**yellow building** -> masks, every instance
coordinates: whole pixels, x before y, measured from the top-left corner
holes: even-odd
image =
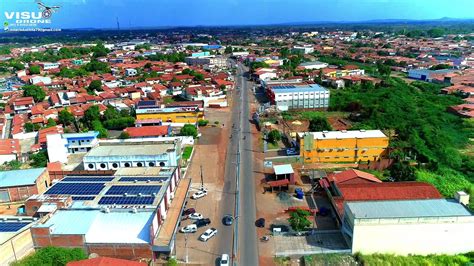
[[[330,131],[316,132],[298,133],[297,138],[300,144],[300,157],[307,163],[332,162],[346,162],[373,161],[377,160],[385,155],[389,142],[388,138],[381,130],[360,130],[344,131]]]
[[[196,107],[167,107],[163,108],[158,108],[136,109],[136,123],[141,124],[157,124],[162,122],[181,123],[188,123],[192,124],[197,123],[199,119],[204,119],[204,113],[203,109]]]

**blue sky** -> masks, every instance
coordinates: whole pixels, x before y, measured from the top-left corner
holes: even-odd
[[[474,0],[42,0],[47,5],[60,5],[62,9],[57,13],[53,14],[51,26],[61,28],[116,28],[116,17],[118,17],[121,28],[138,27],[217,25],[245,25],[324,21],[358,21],[378,19],[435,19],[443,17],[460,18],[474,18]],[[5,11],[38,11],[34,0],[2,0],[0,7],[2,19],[5,20]]]

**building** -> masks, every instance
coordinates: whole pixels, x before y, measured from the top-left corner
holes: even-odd
[[[312,61],[308,62],[304,62],[299,65],[305,69],[309,69],[311,70],[316,69],[320,69],[328,67],[328,64],[323,62],[315,61]]]
[[[127,133],[128,134],[130,138],[143,138],[160,137],[164,137],[171,136],[171,126],[146,126],[142,127],[129,127],[124,129],[123,132]]]
[[[175,246],[175,237],[190,185],[190,179],[181,179],[179,167],[142,167],[140,168],[121,168],[112,175],[99,174],[95,173],[90,175],[76,175],[72,173],[66,176],[43,194],[48,195],[71,196],[73,201],[71,205],[57,210],[42,218],[31,230],[35,248],[50,246],[71,247],[83,248],[88,254],[95,253],[102,256],[134,260],[153,260],[163,253],[170,254]]]
[[[194,56],[186,57],[185,60],[186,64],[191,65],[189,66],[200,65],[211,65],[220,68],[225,67],[227,66],[227,62],[226,58],[219,56],[209,55],[207,56]]]
[[[350,131],[342,130],[343,131],[301,132],[297,133],[297,139],[300,149],[300,155],[306,163],[331,162],[360,162],[375,161],[385,156],[389,143],[388,137],[381,130],[354,130]]]
[[[314,52],[314,48],[313,45],[306,44],[306,45],[299,46],[295,46],[292,48],[292,52],[294,53],[301,54],[309,54]]]
[[[204,103],[201,101],[189,101],[187,102],[177,102],[172,104],[166,105],[140,105],[140,102],[137,106],[136,113],[136,126],[147,125],[160,125],[164,123],[185,123],[196,124],[200,119],[204,119]]]
[[[81,153],[85,153],[89,151],[94,147],[98,145],[98,138],[99,132],[95,131],[88,131],[90,132],[76,133],[54,134],[47,135],[46,139],[48,152],[48,157],[50,162],[58,162],[66,163],[69,154]]]
[[[15,202],[25,200],[32,195],[37,194],[43,193],[49,187],[50,181],[48,171],[44,168],[37,168],[33,169],[20,170],[4,171],[0,171],[0,202]]]
[[[148,264],[143,262],[139,262],[127,260],[113,258],[105,257],[99,257],[97,258],[93,258],[79,261],[75,261],[67,263],[66,265],[69,266],[110,266],[114,265],[127,266],[147,266]]]
[[[137,70],[132,68],[129,68],[125,70],[125,75],[128,76],[136,76],[137,74]]]
[[[456,200],[440,199],[428,199],[426,200],[412,200],[345,202],[344,207],[344,217],[342,231],[349,239],[353,253],[359,252],[364,254],[381,253],[401,255],[415,254],[419,255],[438,254],[456,254],[474,251],[474,241],[472,241],[472,232],[474,232],[474,217],[470,211]]]
[[[178,166],[181,152],[181,140],[177,139],[170,141],[160,141],[154,138],[149,139],[128,139],[117,142],[108,142],[104,141],[89,151],[83,158],[84,170],[115,170],[121,167],[128,168],[133,167]]]
[[[13,101],[13,110],[14,110],[16,114],[30,113],[31,111],[31,109],[34,105],[34,101],[33,97],[20,97],[22,98],[18,98]]]
[[[20,141],[17,139],[0,139],[0,165],[2,165],[8,162],[9,162],[22,159],[21,158],[21,152]]]
[[[35,222],[35,218],[28,217],[4,216],[0,216],[0,265],[8,265],[21,259],[34,252],[33,240],[29,229]]]
[[[324,77],[329,78],[339,78],[349,76],[361,76],[365,75],[365,70],[353,65],[348,65],[341,69],[336,69],[328,68],[322,69]]]
[[[266,92],[272,104],[275,104],[279,110],[284,111],[291,109],[326,109],[329,105],[330,91],[316,84],[305,84],[303,85],[283,85],[267,86]]]
[[[444,76],[445,76],[456,71],[453,69],[442,69],[438,70],[420,69],[410,69],[412,70],[408,70],[408,78],[431,82],[438,76],[442,76],[444,81]],[[450,82],[450,80],[446,80],[446,82]]]

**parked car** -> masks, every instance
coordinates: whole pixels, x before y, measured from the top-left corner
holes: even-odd
[[[193,199],[198,199],[203,197],[207,195],[207,193],[208,193],[206,189],[202,189],[204,190],[200,190],[194,193],[191,197]]]
[[[209,225],[211,222],[209,218],[204,218],[206,219],[202,219],[198,220],[195,222],[194,223],[197,227],[198,228]]]
[[[190,225],[183,227],[180,229],[180,232],[185,233],[194,233],[196,232],[198,227],[194,224],[190,224]]]
[[[233,218],[231,215],[225,215],[222,220],[223,224],[228,226],[232,225],[234,219]]]
[[[227,254],[222,254],[221,258],[220,259],[220,266],[229,266],[229,255]]]
[[[192,214],[196,212],[194,208],[190,208],[185,210],[184,209],[182,216],[184,216]]]
[[[204,218],[202,214],[200,213],[193,213],[189,215],[189,218],[193,220],[199,220]]]
[[[211,238],[217,234],[217,229],[213,228],[210,228],[208,229],[202,234],[201,235],[199,238],[199,240],[206,242],[207,241]]]
[[[286,151],[287,156],[295,155],[299,155],[299,152],[294,148],[288,148]]]
[[[289,226],[285,225],[279,225],[273,224],[270,226],[270,230],[273,231],[275,229],[280,229],[281,232],[289,232],[290,229]]]
[[[264,218],[261,218],[257,219],[255,223],[256,227],[262,228],[265,227],[265,220]]]

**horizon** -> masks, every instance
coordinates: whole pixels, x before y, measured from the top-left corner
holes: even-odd
[[[406,0],[360,0],[355,6],[351,0],[336,0],[331,3],[325,0],[318,1],[306,0],[295,0],[288,7],[288,2],[283,0],[261,0],[257,1],[245,0],[195,0],[191,2],[183,0],[166,0],[151,2],[144,0],[119,0],[115,1],[105,0],[100,1],[84,0],[80,1],[66,0],[58,1],[48,0],[42,2],[47,5],[60,5],[60,10],[52,15],[50,27],[65,29],[118,29],[117,20],[121,29],[171,28],[178,27],[206,27],[259,26],[306,24],[314,24],[363,23],[373,21],[427,21],[448,19],[453,20],[473,20],[470,10],[474,10],[474,3],[470,0],[435,1],[423,0],[414,1]],[[32,0],[22,0],[0,7],[4,21],[8,21],[5,12],[38,11],[37,3]]]

